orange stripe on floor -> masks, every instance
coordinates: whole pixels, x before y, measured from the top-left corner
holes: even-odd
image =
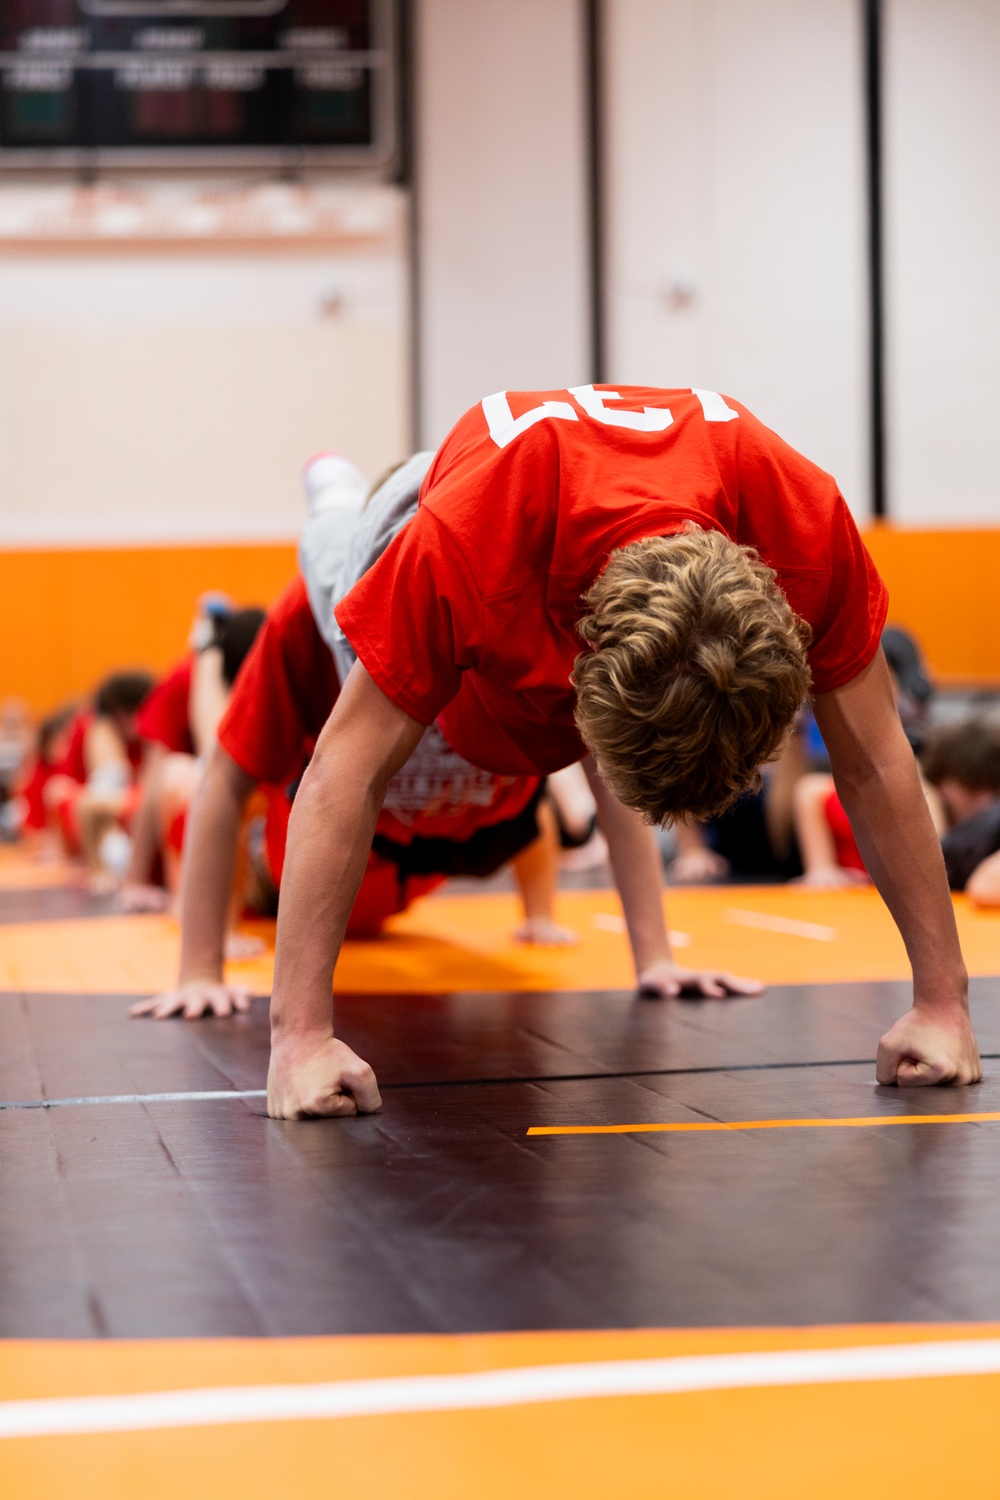
[[[573,1494],[579,1500],[605,1500],[609,1493],[683,1496],[685,1500],[800,1500],[874,1500],[900,1486],[900,1433],[919,1432],[919,1490],[985,1496],[995,1493],[994,1439],[1000,1376],[976,1376],[850,1384],[702,1391],[683,1394],[570,1401],[560,1405],[354,1418],[345,1420],[17,1440],[0,1450],[0,1491],[12,1500],[53,1493],[79,1500],[170,1500],[236,1494],[250,1500],[293,1494],[300,1500],[328,1500],[332,1483],[343,1493],[396,1495],[414,1500],[509,1500],[511,1493],[533,1500]],[[763,1351],[828,1349],[997,1338],[997,1325],[864,1325],[833,1328],[524,1333],[491,1335],[163,1341],[5,1341],[0,1347],[0,1396],[8,1400],[190,1388],[477,1371],[559,1363]]]
[[[345,944],[334,985],[342,993],[443,993],[455,991],[522,991],[623,989],[635,982],[617,896],[611,891],[561,892],[557,905],[557,919],[578,934],[578,947],[567,949],[526,948],[511,939],[520,916],[516,896],[500,893],[429,897],[393,920],[382,939]],[[669,919],[688,939],[678,951],[680,961],[692,967],[711,966],[761,978],[770,984],[906,979],[909,972],[902,940],[875,890],[809,892],[797,888],[756,886],[670,890],[665,898]],[[175,982],[179,953],[178,928],[171,917],[141,915],[0,926],[0,990],[144,994],[168,988]],[[1000,974],[1000,912],[981,912],[957,896],[954,906],[969,972],[980,975]],[[273,972],[271,952],[262,959],[230,966],[229,974],[262,994],[269,991]],[[261,923],[251,928],[273,939],[273,924]]]
[[[530,1136],[594,1135],[770,1130],[775,1129],[862,1128],[901,1125],[968,1124],[1000,1121],[1000,1111],[957,1114],[928,1114],[892,1116],[750,1120],[727,1122],[714,1121],[530,1127],[526,1133]]]

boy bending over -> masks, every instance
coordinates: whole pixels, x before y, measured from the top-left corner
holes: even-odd
[[[281,881],[290,797],[307,759],[328,720],[340,690],[338,663],[317,622],[329,620],[323,606],[352,556],[360,556],[357,504],[329,506],[316,506],[301,549],[310,587],[296,579],[273,610],[237,682],[192,813],[183,880],[181,973],[178,989],[133,1007],[133,1015],[224,1015],[249,1004],[245,991],[223,984],[222,934],[241,817],[250,793],[258,783],[269,788],[266,846],[272,879]],[[525,920],[517,935],[526,942],[558,943],[572,939],[552,921],[558,840],[540,775],[484,771],[456,752],[435,724],[389,782],[365,852],[364,870],[345,922],[345,934],[362,936],[378,930],[385,918],[453,874],[487,875],[512,860],[525,908]],[[665,946],[659,857],[648,830],[640,829],[630,849],[627,878],[622,890],[641,985],[659,991],[684,985],[709,993],[758,993],[761,986],[729,975],[698,975],[676,968],[661,972],[654,959]],[[368,530],[380,536],[395,526],[394,516],[415,498],[430,455],[414,459],[378,492],[365,519]]]
[[[330,980],[387,787],[433,722],[471,763],[506,774],[543,774],[586,756],[623,896],[635,875],[620,857],[629,831],[684,814],[703,819],[728,805],[777,751],[808,691],[863,858],[902,932],[914,972],[913,1008],[881,1040],[876,1074],[882,1083],[971,1083],[982,1075],[967,1005],[967,982],[940,850],[879,646],[888,597],[835,483],[729,399],[709,391],[579,387],[564,391],[497,393],[467,413],[444,442],[427,473],[416,512],[335,609],[336,624],[357,656],[295,800],[277,936],[268,1109],[284,1118],[372,1111],[381,1105],[374,1073],[334,1033]]]

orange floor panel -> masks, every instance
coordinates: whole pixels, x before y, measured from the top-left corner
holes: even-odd
[[[563,1400],[541,1404],[242,1425],[0,1439],[0,1491],[11,1500],[58,1494],[76,1500],[173,1500],[179,1494],[199,1500],[236,1495],[252,1500],[294,1495],[300,1500],[326,1500],[331,1492],[431,1500],[547,1500],[563,1496],[603,1500],[610,1494],[707,1500],[870,1500],[900,1489],[984,1498],[996,1495],[995,1437],[1000,1375],[984,1375],[698,1390],[678,1394]],[[156,1342],[8,1342],[0,1347],[0,1395],[3,1401],[458,1373],[580,1363],[801,1350],[822,1351],[996,1339],[997,1326],[887,1325],[781,1330],[707,1330]]]
[[[533,949],[514,942],[511,935],[519,918],[516,897],[505,894],[431,896],[391,922],[389,932],[377,941],[347,943],[337,969],[335,988],[346,993],[574,990],[606,990],[631,986],[633,977],[618,897],[611,891],[573,891],[560,894],[556,915],[579,936],[576,948]],[[903,979],[909,973],[902,942],[882,901],[872,889],[813,893],[786,885],[671,890],[665,898],[669,919],[678,936],[677,958],[692,966],[714,966],[779,984]],[[86,993],[151,993],[169,987],[176,977],[179,948],[177,922],[162,915],[15,924],[0,928],[0,989]],[[980,913],[959,896],[955,903],[964,953],[972,975],[1000,974],[1000,913]],[[273,971],[271,950],[260,960],[230,966],[230,974],[260,993],[269,990]],[[256,929],[270,940],[273,926],[259,923]]]
[[[17,848],[0,844],[0,889],[33,889],[64,886],[79,881],[79,874],[76,868],[62,859],[29,856]]]

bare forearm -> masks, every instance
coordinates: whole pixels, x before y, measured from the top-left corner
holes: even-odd
[[[189,720],[196,753],[200,756],[208,756],[214,744],[217,728],[226,707],[228,692],[223,676],[222,650],[217,647],[209,647],[198,655],[194,662],[189,700]]]
[[[332,976],[353,903],[364,874],[373,834],[388,782],[412,754],[425,728],[393,704],[373,681],[359,662],[347,677],[296,798],[290,824],[279,914],[271,1008],[271,1058],[268,1080],[268,1113],[279,1119],[373,1111],[381,1105],[374,1073],[333,1034]]]
[[[243,810],[253,784],[234,764],[221,761],[223,752],[217,749],[207,768],[190,812],[183,866],[181,903],[182,945],[180,983],[195,978],[222,979],[224,964],[224,945]]]
[[[643,823],[638,813],[623,806],[607,789],[589,763],[585,764],[597,804],[599,823],[608,843],[610,862],[621,899],[636,969],[639,975],[652,964],[671,957],[663,904],[663,879],[662,864],[652,829]]]
[[[162,787],[163,757],[159,747],[150,747],[147,753],[142,782],[141,799],[132,826],[132,853],[127,879],[130,884],[146,884],[150,879],[159,845],[159,805]]]
[[[272,1035],[300,1032],[332,1032],[332,976],[354,901],[362,880],[384,791],[373,788],[364,776],[354,775],[335,756],[329,764],[313,762],[302,781],[291,816],[277,933],[271,1012]]]
[[[913,970],[915,1004],[967,1004],[967,982],[941,850],[922,790],[913,758],[905,742],[900,750],[859,778],[835,774],[839,792],[870,875],[890,909],[903,938]]]

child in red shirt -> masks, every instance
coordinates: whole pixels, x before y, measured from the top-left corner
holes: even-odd
[[[414,763],[407,765],[390,790],[351,919],[351,936],[377,934],[385,919],[440,884],[447,874],[488,874],[510,859],[521,876],[526,915],[518,934],[523,940],[559,944],[573,939],[553,921],[555,835],[548,809],[541,805],[542,779],[483,773],[464,763],[433,730]],[[233,797],[240,817],[254,786],[262,786],[267,797],[263,874],[279,886],[293,791],[340,691],[335,662],[318,631],[302,579],[296,579],[273,608],[236,684],[222,720],[187,852],[188,876],[197,885],[201,868],[225,847],[233,856],[233,820],[221,842],[217,831],[218,815]],[[183,901],[184,952],[178,989],[133,1006],[132,1015],[224,1015],[247,1006],[248,996],[242,987],[224,985],[218,926],[219,903],[212,913],[203,901]],[[226,877],[209,873],[209,882],[217,893]],[[216,828],[210,840],[202,830]]]
[[[133,822],[131,859],[120,899],[125,910],[164,910],[179,885],[181,855],[187,812],[200,782],[204,760],[214,744],[218,724],[226,708],[233,682],[265,619],[264,611],[255,607],[240,609],[215,607],[193,656],[184,660],[154,687],[138,715],[137,729],[145,748],[139,803]],[[198,640],[203,614],[199,611],[191,637]],[[162,874],[163,885],[154,878]]]
[[[898,722],[879,641],[887,595],[835,483],[732,400],[712,391],[578,386],[563,392],[499,392],[461,418],[435,457],[414,516],[336,608],[336,621],[358,657],[300,792],[278,927],[268,1110],[279,1117],[347,1113],[380,1106],[372,1071],[334,1036],[328,979],[358,882],[381,788],[436,719],[450,744],[473,763],[501,773],[539,774],[578,760],[588,752],[576,718],[595,731],[603,692],[608,724],[643,730],[614,671],[618,638],[627,643],[629,588],[635,597],[635,642],[627,666],[646,696],[709,693],[714,712],[696,723],[651,720],[639,791],[605,735],[592,776],[617,869],[642,859],[636,817],[610,791],[606,774],[649,816],[707,815],[748,783],[791,723],[807,684],[804,634],[816,712],[848,810],[873,851],[867,858],[900,926],[915,968],[915,1007],[882,1041],[877,1072],[883,1082],[973,1081],[982,1074],[967,1012],[966,979],[936,838]],[[712,606],[723,617],[720,586],[730,574],[754,606],[749,637],[736,617],[731,634],[703,618],[701,588],[686,589],[681,577],[713,578]],[[640,937],[646,985],[662,994],[677,990],[678,974],[647,895],[638,902],[650,925]],[[706,754],[672,763],[666,747],[704,737]],[[599,611],[613,608],[606,645]],[[760,692],[746,686],[767,661]],[[675,566],[663,538],[678,536]],[[715,731],[746,721],[746,734]]]
[[[117,886],[130,853],[127,831],[138,802],[138,777],[144,753],[137,727],[137,716],[154,683],[146,672],[119,672],[106,677],[95,692],[93,707],[77,715],[70,729],[66,754],[46,783],[43,796],[49,821],[58,828],[66,853],[82,858],[96,891]]]
[[[416,753],[390,785],[367,862],[365,878],[351,914],[350,932],[360,936],[377,932],[386,918],[441,882],[449,874],[487,875],[510,860],[519,878],[526,917],[517,935],[526,942],[565,943],[573,937],[552,920],[556,834],[549,809],[541,803],[541,778],[486,773],[460,758],[433,727]],[[276,605],[248,661],[219,728],[219,749],[213,760],[199,828],[226,810],[228,792],[242,808],[254,784],[266,788],[268,806],[259,873],[276,887],[281,880],[291,795],[339,693],[339,673],[329,646],[320,633],[304,582],[297,578]],[[223,987],[217,917],[204,921],[207,907],[193,901],[184,922],[185,946],[180,990],[135,1008],[137,1014],[201,1013],[199,1007],[225,1015],[236,993]],[[319,503],[312,514],[347,539],[354,532],[363,495],[355,484],[349,507]],[[231,851],[232,823],[227,838],[210,843],[195,833],[188,860],[193,882],[223,844]],[[322,457],[307,469],[307,489],[318,476],[342,480],[345,461]],[[217,893],[224,876],[208,881]]]

